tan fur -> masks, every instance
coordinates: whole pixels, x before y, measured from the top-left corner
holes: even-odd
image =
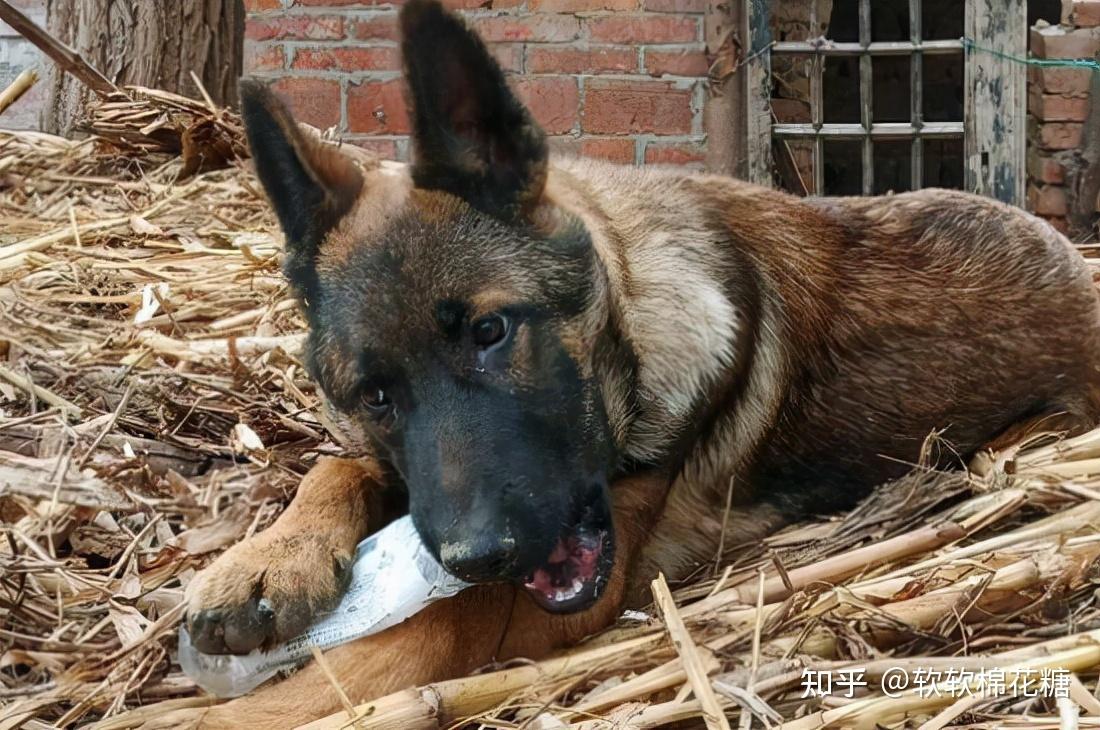
[[[462,674],[488,662],[520,656],[538,658],[610,623],[625,604],[646,601],[645,585],[661,569],[674,581],[714,554],[725,524],[730,543],[756,539],[784,521],[775,505],[757,504],[761,462],[808,461],[851,448],[860,481],[898,467],[861,450],[900,423],[945,426],[948,440],[1010,425],[969,423],[966,418],[1012,419],[1016,400],[1033,395],[1054,403],[1078,424],[1093,421],[1097,413],[1100,307],[1084,264],[1067,241],[1042,221],[1016,209],[961,193],[932,190],[881,198],[808,201],[729,179],[567,160],[552,165],[535,220],[551,228],[564,210],[584,220],[604,272],[596,298],[561,336],[583,372],[597,372],[615,439],[623,452],[643,461],[679,442],[683,461],[675,475],[643,472],[612,485],[618,548],[610,595],[587,612],[553,618],[508,586],[481,586],[432,607],[398,627],[329,652],[329,661],[354,702],[408,686]],[[280,575],[279,601],[326,605],[337,599],[336,580],[315,567],[332,553],[350,554],[365,522],[349,468],[331,460],[312,471],[295,501],[273,528],[232,549],[204,573],[188,600],[192,608],[238,605],[251,594],[258,574]],[[337,699],[316,667],[308,667],[286,682],[202,712],[202,727],[287,727],[339,709]],[[386,201],[411,200],[408,180],[391,172],[368,174],[362,202],[333,238],[332,254],[322,251],[323,266],[337,266],[347,246],[365,244]],[[638,362],[633,382],[623,369],[590,362],[593,342],[612,322],[630,342]],[[325,543],[305,551],[284,549],[296,534],[327,535]],[[416,194],[438,217],[451,214],[433,195]],[[496,302],[503,283],[486,282],[481,298]],[[897,446],[899,458],[920,452],[915,442]],[[956,414],[955,423],[934,423],[944,413]],[[722,515],[727,494],[733,495],[731,515]]]
[[[364,171],[362,189],[371,193],[359,196],[354,207],[330,235],[317,263],[319,271],[345,266],[348,258],[364,240],[371,240],[372,234],[382,229],[387,223],[393,211],[398,210],[404,205],[412,190],[411,183],[403,167],[392,163],[383,163]]]
[[[304,478],[293,501],[271,527],[226,551],[212,569],[203,571],[188,585],[185,600],[192,615],[201,608],[224,607],[228,612],[245,607],[255,598],[263,596],[274,605],[277,636],[291,636],[303,630],[319,613],[332,609],[346,585],[347,570],[359,542],[369,531],[368,507],[372,493],[382,481],[382,473],[377,465],[359,460],[326,458]],[[231,619],[226,622],[229,630],[237,623]]]

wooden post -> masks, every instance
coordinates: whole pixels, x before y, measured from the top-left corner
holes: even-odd
[[[966,0],[966,35],[978,48],[969,48],[965,60],[966,90],[964,155],[966,190],[1020,206],[1024,203],[1026,168],[1026,68],[1023,64],[994,54],[1000,53],[1018,57],[1027,57],[1027,10],[1025,0]]]
[[[708,0],[704,20],[706,51],[709,64],[708,94],[706,102],[704,122],[707,135],[706,154],[706,168],[709,172],[744,178],[746,173],[746,76],[741,66],[745,53],[745,0]]]
[[[773,185],[771,130],[771,67],[770,48],[772,44],[769,21],[769,10],[770,0],[745,0],[745,36],[749,41],[743,69],[746,76],[746,145],[747,157],[745,178],[750,181],[769,186]]]

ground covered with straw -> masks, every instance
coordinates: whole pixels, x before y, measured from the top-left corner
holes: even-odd
[[[280,273],[280,236],[245,162],[226,165],[226,150],[237,149],[233,124],[213,124],[222,158],[205,165],[166,142],[138,143],[172,134],[170,116],[120,102],[99,115],[103,138],[74,142],[40,134],[0,132],[0,696],[0,728],[129,727],[164,708],[205,702],[173,657],[183,586],[225,547],[271,523],[292,495],[298,479],[319,456],[342,450],[297,356],[303,326]],[[791,727],[1100,727],[1097,674],[1100,663],[1100,435],[1099,431],[1067,441],[1039,433],[1022,445],[980,458],[971,473],[921,472],[882,488],[850,514],[813,519],[755,545],[736,545],[685,585],[654,584],[655,605],[562,656],[535,664],[521,663],[387,697],[318,722],[310,727],[448,727],[460,722],[495,728]],[[815,696],[826,676],[834,682],[832,693]],[[894,685],[902,671],[910,686]],[[127,133],[138,124],[146,138]]]

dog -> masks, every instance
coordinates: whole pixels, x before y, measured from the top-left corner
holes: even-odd
[[[321,460],[305,477],[293,501],[273,526],[228,550],[187,587],[187,623],[195,646],[208,653],[241,653],[287,640],[339,601],[357,543],[385,521],[409,512],[424,543],[449,572],[477,585],[427,608],[399,626],[330,651],[327,662],[353,702],[470,672],[495,660],[543,656],[611,624],[625,607],[646,604],[648,583],[660,571],[675,581],[715,555],[724,530],[737,542],[756,540],[800,515],[848,508],[874,486],[905,474],[937,428],[962,461],[1021,424],[1055,417],[1067,429],[1097,422],[1100,351],[1100,302],[1085,263],[1064,237],[1038,218],[998,202],[957,191],[929,190],[870,198],[801,198],[732,179],[667,169],[637,169],[549,156],[546,139],[475,32],[434,0],[410,0],[399,14],[414,150],[408,167],[365,158],[306,134],[262,83],[242,82],[242,113],[257,173],[286,236],[285,270],[310,328],[305,359],[330,406],[367,455]],[[309,665],[289,679],[192,716],[191,723],[212,728],[291,727],[341,708],[324,672]]]

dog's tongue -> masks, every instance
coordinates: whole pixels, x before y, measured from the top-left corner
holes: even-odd
[[[574,600],[595,582],[597,576],[598,560],[602,551],[602,536],[590,535],[560,538],[546,563],[533,571],[524,585],[540,602],[550,607],[560,606]]]

